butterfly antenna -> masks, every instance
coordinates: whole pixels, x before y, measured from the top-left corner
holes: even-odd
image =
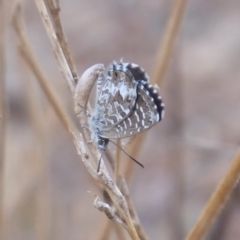
[[[143,168],[145,167],[142,165],[142,164],[132,157],[125,151],[119,146],[114,142],[109,139],[108,138],[109,141],[120,149],[132,160],[136,163]]]

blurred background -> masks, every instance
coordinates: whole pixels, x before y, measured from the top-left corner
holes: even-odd
[[[202,0],[188,1],[186,12],[168,72],[161,87],[161,93],[166,106],[165,119],[150,130],[138,161],[144,164],[145,170],[137,166],[129,184],[130,193],[135,205],[142,224],[150,239],[159,240],[174,240],[183,239],[195,223],[202,210],[225,173],[236,153],[240,144],[240,29],[240,1],[232,0],[227,1],[219,0],[206,1]],[[8,118],[7,122],[3,178],[4,236],[6,240],[28,240],[32,239],[75,240],[97,239],[106,216],[93,207],[94,196],[87,191],[101,195],[100,190],[95,187],[78,156],[75,147],[50,106],[36,80],[28,71],[18,53],[17,38],[10,21],[14,1],[10,0],[6,2],[7,31],[6,36],[6,89]],[[113,61],[122,58],[127,62],[137,63],[151,75],[156,61],[156,55],[162,40],[175,1],[158,0],[117,0],[113,1],[61,0],[61,18],[71,51],[79,73],[96,63],[103,63],[106,67]],[[62,102],[74,121],[73,104],[71,94],[60,72],[49,41],[34,2],[30,0],[22,0],[24,16],[28,34],[37,57],[46,74],[61,98]],[[206,239],[225,239],[232,240],[239,239],[240,205],[240,189],[238,185]],[[33,108],[38,109],[34,116],[40,119],[40,127],[33,126]],[[113,230],[110,239],[117,239]],[[34,102],[28,101],[35,98]]]

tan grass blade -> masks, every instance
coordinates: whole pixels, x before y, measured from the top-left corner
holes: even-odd
[[[3,215],[3,189],[4,167],[4,159],[5,137],[6,119],[7,115],[6,117],[5,88],[5,76],[6,78],[5,71],[6,63],[5,56],[5,52],[6,48],[5,44],[6,38],[6,20],[5,15],[6,17],[5,10],[5,2],[4,0],[0,0],[0,238],[2,238],[3,234],[3,220],[4,222]]]
[[[237,156],[233,160],[228,171],[209,201],[206,206],[197,222],[187,237],[186,240],[201,240],[206,234],[210,228],[228,199],[234,188],[238,182],[239,181],[240,173],[240,152],[238,152]]]

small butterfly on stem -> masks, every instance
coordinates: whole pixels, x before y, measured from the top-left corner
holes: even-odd
[[[149,82],[149,78],[143,69],[136,64],[132,63],[125,63],[121,61],[120,63],[113,62],[108,69],[107,76],[100,76],[97,83],[97,101],[89,124],[93,134],[92,139],[97,142],[100,149],[105,150],[109,139],[120,139],[130,137],[149,129],[164,118],[164,104],[161,97],[158,92],[157,88],[154,88]]]

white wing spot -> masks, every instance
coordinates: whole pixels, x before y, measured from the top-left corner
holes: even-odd
[[[106,120],[108,121],[113,125],[114,124],[114,120],[110,119]]]
[[[135,110],[134,115],[136,116],[138,123],[140,121],[139,117],[136,111]]]
[[[124,127],[126,129],[127,129],[127,125],[125,121],[123,121]]]
[[[139,65],[138,65],[134,63],[133,62],[130,66],[133,68],[139,68]]]
[[[132,122],[130,118],[127,118],[128,122],[129,122],[129,126],[132,126]]]
[[[118,127],[119,127],[122,132],[123,130],[123,129],[121,125],[118,125]]]

